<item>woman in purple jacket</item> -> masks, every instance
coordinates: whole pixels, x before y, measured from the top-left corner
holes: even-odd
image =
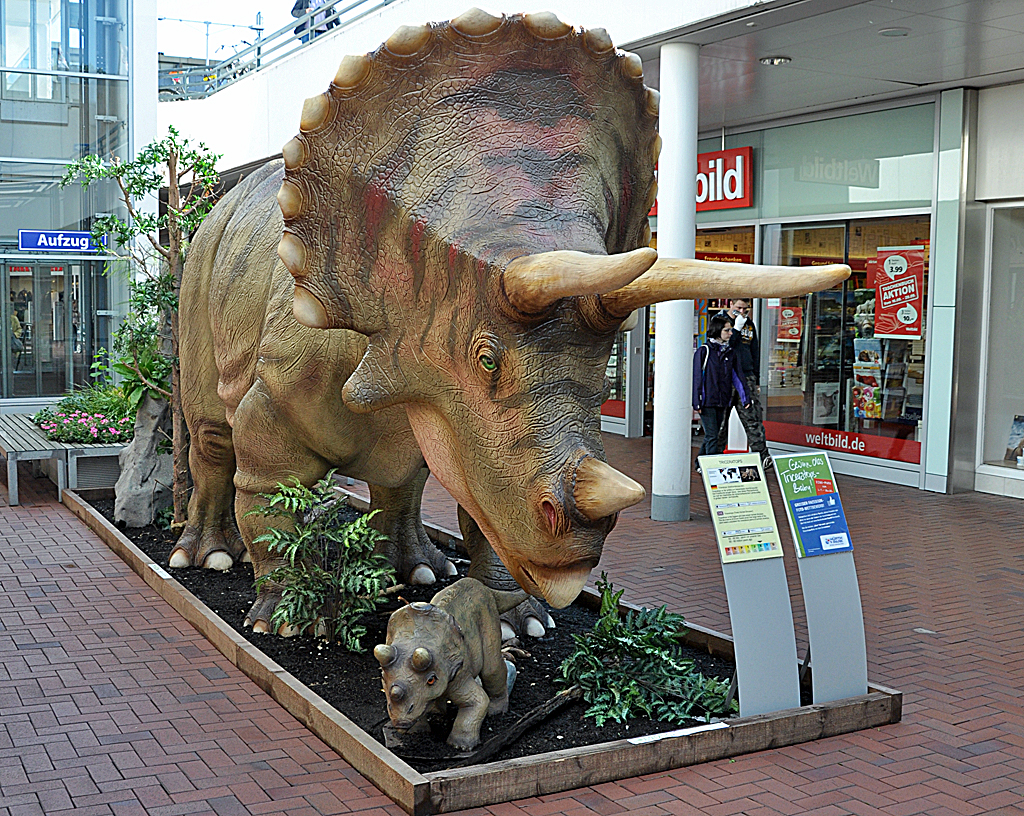
[[[718,436],[721,425],[727,421],[732,397],[732,390],[735,386],[744,407],[749,404],[750,398],[745,390],[743,376],[738,356],[728,343],[733,330],[733,324],[724,313],[712,317],[709,324],[706,343],[695,351],[693,363],[693,408],[699,411],[705,436],[703,444],[697,456],[714,455],[723,452],[718,446]]]

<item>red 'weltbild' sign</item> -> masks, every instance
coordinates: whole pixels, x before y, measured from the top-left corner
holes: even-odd
[[[753,148],[748,146],[734,149],[698,154],[696,212],[726,209],[753,207],[752,162],[752,154]],[[658,203],[656,200],[649,214],[653,216],[658,215]]]
[[[878,251],[874,277],[876,291],[874,336],[881,338],[920,338],[922,325],[924,246],[880,247]]]
[[[921,463],[921,443],[914,440],[854,433],[811,426],[798,425],[775,421],[765,420],[764,424],[767,440],[811,448],[824,449],[883,459],[913,463]]]
[[[698,154],[698,161],[696,208],[698,212],[725,209],[749,207],[753,205],[752,174],[752,147],[744,147],[734,149]]]

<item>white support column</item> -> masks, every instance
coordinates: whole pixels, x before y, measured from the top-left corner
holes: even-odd
[[[691,395],[693,338],[693,301],[671,301],[656,305],[656,324],[651,519],[659,521],[682,521],[690,518],[691,419],[692,415]],[[660,133],[664,146],[659,160],[658,253],[663,257],[694,258],[696,219],[696,171],[699,79],[698,66],[699,46],[687,43],[671,43],[662,46],[660,56]]]

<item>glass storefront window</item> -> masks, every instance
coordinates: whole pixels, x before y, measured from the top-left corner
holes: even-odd
[[[82,0],[76,3],[65,0],[1,0],[0,5],[0,61],[5,68],[34,69],[41,72],[79,72],[127,76],[127,0]],[[4,99],[54,100],[54,79],[42,73],[5,73],[0,95]]]
[[[56,88],[53,99],[63,103],[31,101],[16,102],[0,99],[0,155],[28,160],[69,160],[93,153],[106,157],[113,154],[125,160],[128,154],[127,105],[128,83],[123,81],[60,76],[44,78]],[[11,82],[18,77],[29,77],[33,75],[8,72],[3,75]]]
[[[764,130],[759,199],[763,218],[813,215],[930,206],[932,198],[935,113],[934,105],[930,103]]]
[[[749,226],[697,229],[695,243],[695,259],[712,260],[730,263],[753,263],[755,253],[755,227]],[[648,307],[647,364],[645,383],[645,433],[650,433],[653,421],[653,407],[655,352],[655,337],[654,332],[657,303]],[[707,327],[710,317],[729,305],[726,299],[699,299],[694,301],[694,349],[705,342]],[[656,246],[656,239],[652,245]]]
[[[985,464],[1007,467],[1018,467],[1018,457],[1024,456],[1024,370],[1020,360],[1020,333],[1024,318],[1024,207],[993,208],[985,401],[982,459]]]
[[[839,288],[800,297],[769,301],[761,333],[762,357],[767,353],[767,395],[765,401],[765,426],[769,440],[919,464],[924,381],[925,319],[930,217],[909,217],[850,221],[838,224],[772,225],[765,228],[765,262],[786,266],[807,266],[849,262],[854,274]],[[921,260],[922,280],[912,285],[901,283],[915,271],[903,272],[896,263],[883,268],[887,247],[920,247],[901,255]]]

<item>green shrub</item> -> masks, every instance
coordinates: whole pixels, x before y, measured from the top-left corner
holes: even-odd
[[[42,409],[32,419],[45,433],[48,439],[68,443],[114,443],[131,441],[134,433],[135,408],[129,404],[122,389],[111,385],[97,384],[71,393],[60,400],[55,407]]]
[[[148,391],[156,399],[167,399],[171,386],[172,359],[160,351],[159,315],[144,296],[146,291],[142,284],[137,284],[132,297],[133,310],[115,335],[114,349],[116,356],[111,358],[110,369],[121,376],[121,387],[134,411]]]
[[[333,470],[310,490],[293,477],[293,485],[279,484],[276,492],[259,495],[266,503],[248,514],[295,519],[294,530],[271,528],[254,541],[267,543],[269,553],[282,557],[285,563],[256,581],[257,592],[270,585],[282,586],[282,598],[269,622],[274,630],[287,623],[304,633],[316,632],[322,622],[325,637],[339,642],[350,651],[362,651],[360,639],[367,631],[359,621],[365,615],[374,611],[383,599],[382,592],[395,578],[394,570],[385,556],[374,554],[374,547],[386,537],[368,525],[373,514],[362,515],[356,521],[344,522],[342,516],[347,504],[333,491]]]
[[[561,664],[559,684],[581,686],[584,700],[590,705],[584,715],[593,718],[599,726],[608,720],[622,722],[642,714],[657,720],[680,724],[695,719],[709,721],[714,716],[728,716],[739,710],[735,701],[725,704],[730,683],[701,675],[695,668],[693,661],[683,657],[681,648],[686,629],[684,616],[668,612],[665,607],[628,612],[624,619],[619,616],[618,607],[623,591],[615,592],[603,572],[597,586],[601,594],[600,618],[591,633],[573,636],[574,650]]]

